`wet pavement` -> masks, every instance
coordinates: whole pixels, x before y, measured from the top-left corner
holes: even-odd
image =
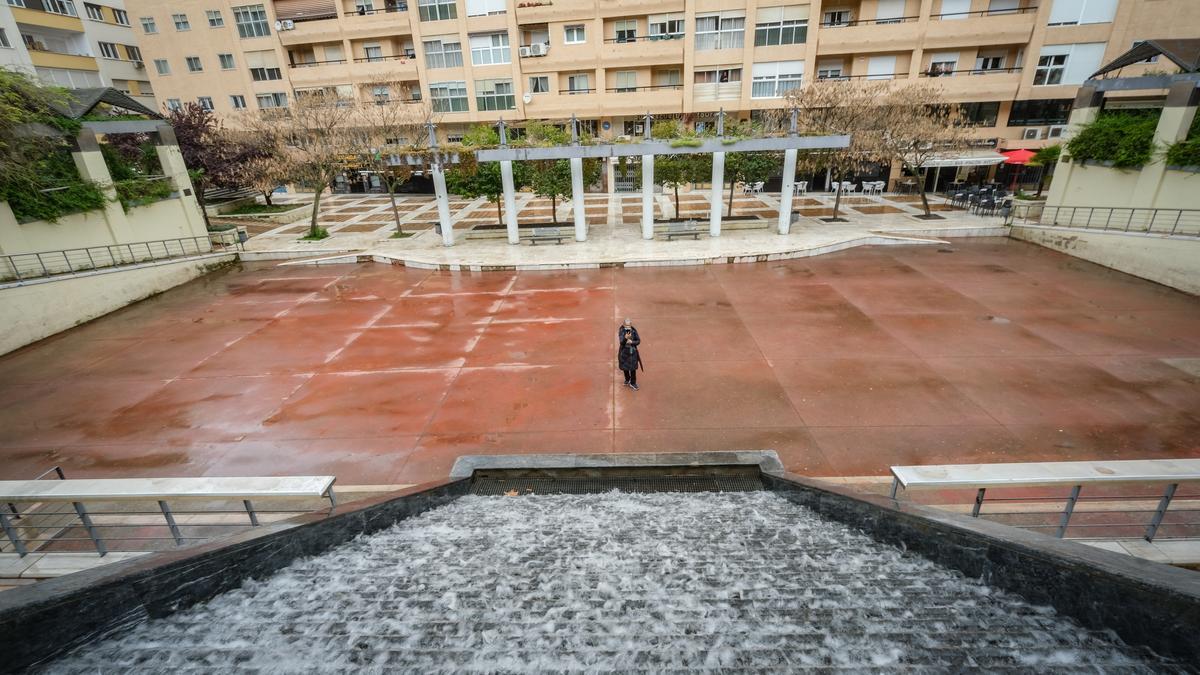
[[[422,271],[375,264],[287,268],[264,263],[212,275],[0,358],[0,479],[30,478],[58,463],[72,477],[333,473],[343,485],[413,483],[444,477],[459,454],[684,451],[774,449],[791,471],[813,475],[883,475],[892,464],[1188,457],[1200,456],[1200,299],[1021,242],[977,239],[950,246],[863,248],[809,259],[723,266],[475,274]],[[616,324],[630,315],[644,339],[641,392],[626,389],[614,362]]]

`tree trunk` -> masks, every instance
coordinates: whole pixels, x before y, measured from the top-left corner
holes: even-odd
[[[924,216],[928,219],[931,215],[931,211],[927,197],[926,187],[927,169],[921,174],[920,191],[922,202],[922,206],[924,210]]]
[[[496,205],[498,217],[498,225],[504,225],[503,215],[501,205],[501,201],[497,198]]]
[[[273,194],[273,189],[271,190],[267,190],[263,191],[264,201],[267,206],[273,206],[272,199],[271,195]]]
[[[396,183],[391,180],[387,180],[386,185],[387,185],[390,202],[396,226],[396,230],[397,234],[404,234],[400,220],[401,218],[398,209],[395,194]]]
[[[675,208],[675,218],[680,220],[681,216],[679,204],[679,196],[678,183],[673,183]]]
[[[316,186],[310,221],[310,227],[308,237],[315,239],[319,237],[318,215],[321,197],[324,189],[324,184],[322,183]]]
[[[556,204],[556,195],[552,194],[551,196],[552,206],[552,223],[557,226],[558,223],[557,219]]]
[[[832,182],[835,187],[835,201],[833,209],[833,214],[832,218],[835,219],[839,218],[839,210],[842,193],[840,181],[835,179]]]
[[[1037,199],[1041,197],[1044,185],[1045,180],[1049,172],[1047,168],[1043,166],[1040,174],[1039,179],[1036,195]]]
[[[206,231],[211,231],[211,227],[204,197],[204,189],[193,180],[193,189],[206,227]]]
[[[731,179],[730,182],[730,188],[728,202],[727,212],[726,217],[732,217],[732,209],[733,205],[734,195],[735,180]]]

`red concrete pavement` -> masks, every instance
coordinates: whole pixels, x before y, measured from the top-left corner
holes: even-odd
[[[651,268],[542,273],[436,273],[372,264],[322,267],[254,265],[204,278],[0,359],[0,479],[28,478],[57,463],[71,476],[216,475],[331,473],[349,484],[413,483],[445,475],[458,455],[472,453],[618,452],[775,449],[790,470],[815,475],[884,474],[890,464],[1200,456],[1200,299],[1020,242],[981,239],[951,247],[876,247],[798,261],[713,267]],[[639,393],[622,387],[614,364],[615,326],[628,315],[642,331],[645,366]]]

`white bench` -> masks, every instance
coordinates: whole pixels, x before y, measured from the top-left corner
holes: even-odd
[[[536,246],[540,242],[554,241],[559,245],[566,238],[558,227],[537,227],[533,229],[532,236],[528,238],[532,245]]]
[[[336,508],[336,499],[333,492],[334,476],[285,476],[281,477],[197,477],[175,478],[38,480],[0,481],[0,503],[7,503],[8,512],[0,511],[0,525],[18,553],[25,555],[25,547],[10,519],[10,513],[19,518],[15,503],[70,503],[102,556],[107,552],[83,503],[87,501],[118,502],[157,501],[177,544],[183,540],[167,501],[191,500],[241,499],[249,517],[251,525],[259,525],[251,500],[258,498],[325,498]]]
[[[901,485],[906,490],[928,488],[973,488],[977,490],[971,516],[978,517],[988,487],[1028,487],[1071,486],[1072,490],[1061,518],[1057,537],[1063,537],[1083,485],[1156,482],[1168,484],[1145,535],[1146,541],[1152,541],[1179,483],[1200,481],[1200,459],[1174,459],[1170,460],[1134,460],[942,465],[891,466],[892,479],[891,496],[894,500]]]
[[[681,223],[677,222],[672,222],[667,224],[665,232],[665,238],[669,241],[679,237],[685,237],[689,236],[698,241],[701,230],[695,220],[690,220]]]

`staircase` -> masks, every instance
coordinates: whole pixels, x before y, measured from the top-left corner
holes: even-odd
[[[349,672],[757,671],[828,669],[862,672],[904,669],[1084,672],[1151,672],[1176,667],[1011,595],[829,521],[766,491],[723,493],[617,493],[522,496],[470,496],[292,565],[272,576],[165,618],[149,621],[116,638],[89,646],[49,666],[49,672]]]

